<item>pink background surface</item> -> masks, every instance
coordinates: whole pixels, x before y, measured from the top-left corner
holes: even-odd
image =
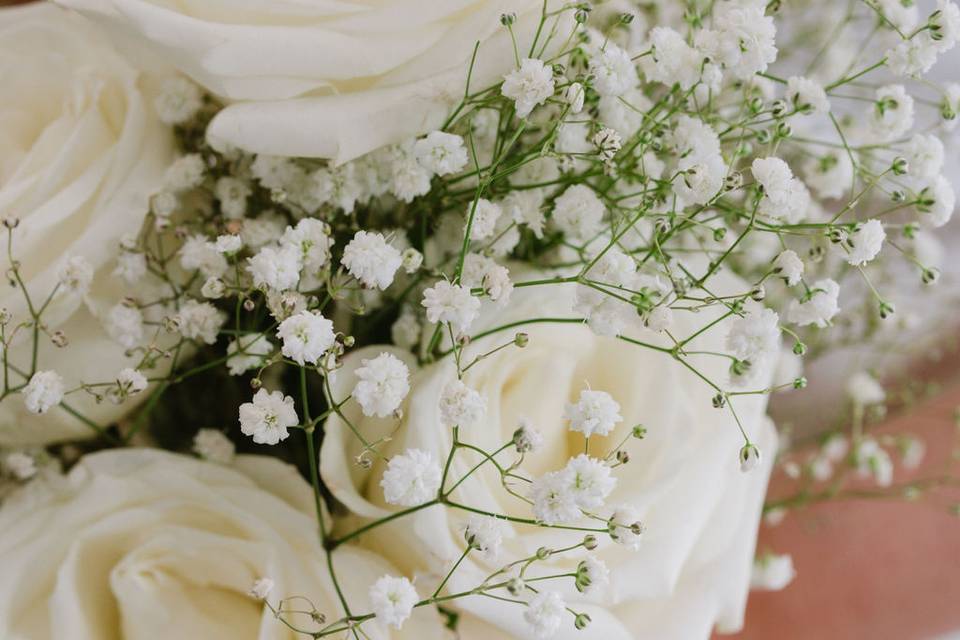
[[[792,554],[798,577],[782,592],[752,592],[744,631],[734,636],[717,636],[739,640],[777,639],[782,640],[818,639],[927,640],[960,631],[960,518],[948,514],[947,507],[960,502],[960,490],[944,489],[913,504],[900,500],[855,500],[824,503],[791,513],[778,527],[762,527],[758,549]],[[898,470],[894,483],[943,474],[943,464],[955,453],[957,428],[953,416],[960,403],[960,381],[947,385],[941,394],[888,421],[877,430],[920,434],[928,444],[924,465],[907,475]],[[781,495],[793,483],[778,471],[771,487],[771,495]]]

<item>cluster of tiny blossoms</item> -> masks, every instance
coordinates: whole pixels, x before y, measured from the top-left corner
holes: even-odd
[[[183,78],[167,82],[156,106],[162,118],[176,127],[183,151],[153,196],[147,224],[136,238],[124,238],[114,273],[129,293],[100,317],[107,334],[141,361],[111,379],[67,389],[58,373],[36,362],[5,366],[4,393],[21,393],[28,410],[40,414],[80,391],[119,401],[154,387],[135,429],[168,387],[219,365],[242,381],[248,397],[237,409],[239,432],[201,429],[192,445],[199,456],[228,465],[237,440],[275,446],[302,430],[318,504],[323,499],[316,467],[315,436],[332,414],[346,422],[365,449],[354,463],[369,467],[384,441],[367,441],[342,411],[351,402],[365,415],[400,424],[413,366],[452,358],[457,374],[436,400],[442,424],[454,434],[450,457],[468,444],[460,436],[486,420],[489,399],[463,381],[475,323],[486,309],[507,308],[516,288],[562,284],[576,287],[574,312],[592,331],[683,364],[712,389],[714,409],[736,416],[738,398],[806,386],[797,358],[831,348],[831,328],[847,315],[884,319],[894,316],[897,290],[882,291],[890,269],[913,269],[916,281],[931,285],[939,277],[929,230],[946,224],[955,208],[954,189],[943,176],[944,148],[940,133],[952,129],[960,111],[960,84],[938,85],[920,78],[960,37],[960,10],[944,0],[926,17],[894,0],[863,3],[854,13],[877,24],[868,46],[838,61],[796,60],[778,50],[777,3],[724,0],[705,13],[591,11],[584,3],[546,12],[534,43],[514,43],[515,67],[495,87],[465,87],[462,100],[440,129],[336,166],[324,161],[212,150],[202,133],[217,106]],[[414,448],[388,458],[378,483],[386,503],[411,511],[435,505],[472,512],[462,528],[468,551],[496,559],[501,550],[500,520],[569,532],[571,544],[512,560],[463,595],[444,593],[445,583],[423,594],[407,577],[385,575],[369,587],[369,611],[328,621],[317,611],[318,628],[298,631],[316,638],[375,624],[400,628],[415,609],[469,595],[498,594],[518,604],[536,637],[551,637],[566,623],[582,629],[590,622],[545,581],[525,582],[526,570],[554,555],[596,548],[599,535],[636,550],[646,525],[632,506],[607,504],[621,466],[629,463],[628,445],[641,446],[646,427],[637,425],[603,457],[590,455],[590,439],[606,438],[622,420],[617,397],[586,387],[563,408],[563,420],[589,445],[561,467],[536,476],[524,472],[523,459],[542,443],[538,426],[524,420],[504,448],[516,451],[516,463],[496,468],[528,516],[524,518],[450,503],[449,462]],[[825,481],[839,461],[887,486],[893,469],[883,443],[857,427],[848,439],[829,442],[809,465],[810,475]],[[346,354],[357,347],[387,341],[411,353],[408,362],[387,351],[363,360],[349,396],[334,397],[332,382]],[[710,331],[724,335],[725,352],[696,352],[727,364],[727,379],[711,379],[697,371],[689,341]],[[81,256],[65,260],[58,288],[47,296],[84,295],[93,273]],[[589,554],[568,579],[581,591],[604,588],[608,569]],[[34,301],[25,321],[2,318],[5,345],[21,330],[43,339],[42,307]],[[741,428],[743,444],[730,461],[749,473],[764,455]],[[286,624],[283,601],[271,605],[268,575],[250,589]],[[714,310],[691,335],[677,333],[677,317]],[[878,403],[863,379],[852,382],[857,407]],[[735,273],[743,289],[713,293],[716,276]],[[494,350],[526,348],[529,336],[515,332]],[[16,475],[32,475],[30,460],[6,461]],[[323,542],[327,554],[360,531]],[[636,338],[652,334],[670,346],[657,347]],[[782,582],[788,567],[781,562],[770,582]],[[862,323],[861,338],[878,329],[873,321]],[[504,14],[501,26],[512,34],[513,16]],[[16,229],[9,223],[13,265]]]

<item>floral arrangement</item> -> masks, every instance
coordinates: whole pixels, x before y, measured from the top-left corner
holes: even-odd
[[[805,388],[801,362],[896,329],[897,301],[939,280],[937,233],[955,209],[954,189],[942,173],[948,138],[960,111],[960,86],[923,77],[960,37],[960,8],[945,0],[928,9],[894,0],[835,3],[740,0],[635,3],[474,0],[447,4],[250,2],[173,5],[125,0],[66,0],[1,11],[0,212],[5,237],[0,424],[5,503],[0,511],[0,633],[4,638],[197,637],[320,638],[702,638],[740,628],[749,587],[780,589],[794,574],[788,555],[755,555],[758,523],[863,482],[881,494],[933,492],[953,476],[893,486],[894,468],[921,460],[922,440],[870,434],[886,392],[866,366],[849,381],[850,412],[809,459],[799,459],[765,413],[770,395]],[[776,461],[802,483],[796,495],[763,501]]]

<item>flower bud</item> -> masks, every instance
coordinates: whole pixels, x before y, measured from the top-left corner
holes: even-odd
[[[584,537],[583,544],[584,548],[588,550],[594,550],[598,545],[598,540],[593,534],[589,534]]]
[[[761,460],[761,454],[759,449],[751,443],[748,443],[741,448],[739,456],[740,462],[740,468],[742,472],[750,472],[758,466]]]
[[[579,630],[582,630],[588,626],[591,622],[591,618],[585,613],[580,613],[576,615],[574,622],[575,628]]]

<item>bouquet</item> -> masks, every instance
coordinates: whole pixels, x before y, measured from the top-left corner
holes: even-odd
[[[782,589],[794,576],[789,554],[755,553],[759,522],[864,485],[879,495],[927,496],[958,481],[952,473],[896,485],[893,476],[923,458],[922,440],[872,432],[886,399],[879,356],[851,375],[839,420],[821,426],[813,455],[799,454],[767,415],[768,399],[804,389],[803,363],[856,346],[874,354],[903,328],[903,307],[931,308],[944,252],[936,236],[956,207],[944,166],[960,103],[960,85],[925,76],[960,38],[960,8],[946,0],[929,7],[889,0],[584,2],[467,0],[452,3],[279,1],[152,3],[135,0],[62,0],[1,10],[0,209],[8,287],[2,295],[0,635],[5,638],[703,638],[741,628],[749,588]],[[797,480],[795,494],[765,498],[774,465]]]

